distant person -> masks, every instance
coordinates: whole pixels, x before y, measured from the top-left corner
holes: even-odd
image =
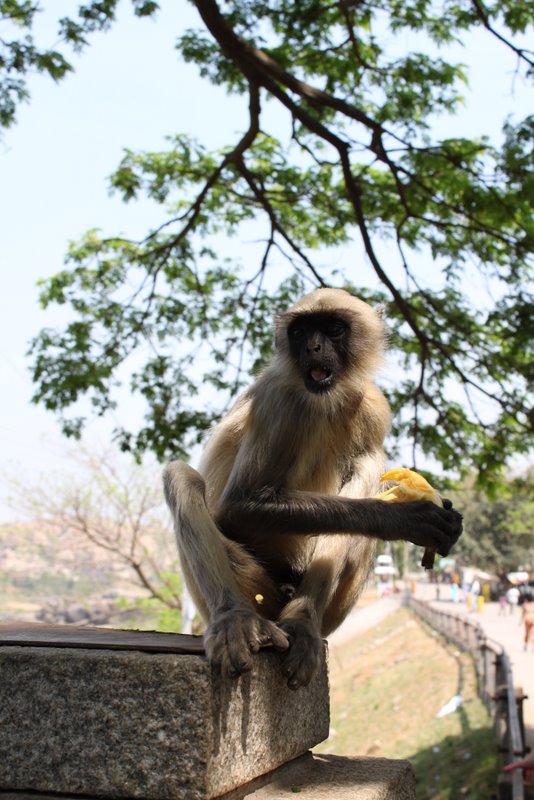
[[[504,767],[504,772],[510,772],[521,767],[523,770],[523,780],[526,785],[534,785],[534,750],[524,758],[519,760]]]
[[[503,592],[499,594],[498,602],[499,600],[499,608],[498,615],[506,615],[507,601],[505,592]]]
[[[524,627],[524,650],[528,651],[530,641],[533,639],[534,625],[534,601],[527,601],[521,605],[521,617],[520,624],[523,623]]]
[[[506,593],[506,598],[510,615],[513,614],[518,603],[520,595],[519,589],[515,586],[511,586]]]
[[[471,611],[478,611],[478,597],[480,593],[481,586],[479,581],[476,577],[472,583],[470,591],[471,597]]]

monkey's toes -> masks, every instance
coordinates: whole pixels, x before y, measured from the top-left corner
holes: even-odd
[[[317,654],[310,650],[303,653],[293,653],[289,652],[285,658],[282,666],[282,671],[287,680],[287,684],[290,689],[296,690],[309,684],[318,667],[319,661]]]
[[[288,687],[293,690],[308,685],[318,668],[323,645],[321,639],[311,624],[306,621],[287,621],[280,624],[290,639],[290,647],[282,662],[282,671],[287,680]]]

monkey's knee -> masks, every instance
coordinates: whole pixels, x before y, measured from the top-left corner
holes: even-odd
[[[179,502],[194,499],[200,497],[204,500],[205,496],[205,482],[201,475],[192,467],[184,462],[178,461],[172,461],[163,469],[163,481],[164,493],[166,501],[173,513],[176,511]]]

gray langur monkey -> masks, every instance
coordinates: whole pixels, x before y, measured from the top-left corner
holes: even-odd
[[[391,423],[388,403],[372,378],[381,361],[386,337],[380,314],[364,302],[339,289],[318,289],[302,299],[275,320],[275,353],[270,363],[213,431],[197,471],[181,461],[171,462],[164,471],[165,498],[172,512],[184,576],[198,608],[208,624],[204,639],[207,659],[225,674],[234,677],[252,668],[253,655],[266,643],[283,652],[281,667],[291,689],[308,684],[316,669],[322,648],[322,638],[338,627],[355,603],[367,579],[377,540],[406,540],[447,555],[462,531],[461,516],[447,500],[443,509],[430,502],[389,503],[374,498],[384,466],[383,442]]]

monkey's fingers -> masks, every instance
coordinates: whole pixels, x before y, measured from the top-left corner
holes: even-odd
[[[448,555],[453,545],[453,542],[450,536],[446,534],[438,527],[429,524],[422,527],[421,532],[420,541],[415,543],[424,546],[428,557],[430,551],[434,556],[436,553],[444,557]]]
[[[262,618],[252,609],[237,607],[215,615],[204,636],[204,643],[207,657],[211,664],[223,675],[230,677],[236,677],[252,669],[254,654],[258,652],[261,646],[271,645],[278,650],[286,650],[289,646],[289,640],[285,633],[274,623]]]
[[[227,638],[227,644],[224,656],[224,660],[226,664],[225,672],[231,677],[236,677],[243,673],[251,670],[253,665],[252,651],[248,644],[252,635],[248,625],[244,627],[237,625],[232,631],[231,635]]]
[[[231,677],[235,677],[252,668],[252,660],[249,645],[249,641],[255,637],[257,615],[254,611],[243,608],[232,608],[224,612],[215,614],[204,635],[204,644],[207,657],[210,662],[221,674]]]
[[[419,546],[425,547],[438,552],[441,556],[447,556],[462,531],[461,515],[453,509],[440,508],[434,504],[425,502],[405,504],[407,516],[403,522],[408,523],[408,540]]]
[[[265,641],[261,644],[270,644],[276,650],[281,652],[285,651],[289,648],[290,644],[289,638],[283,630],[274,623],[266,621],[263,621],[262,626],[265,632]]]
[[[427,547],[424,551],[421,562],[422,567],[427,570],[433,569],[436,555],[436,551],[431,548]],[[453,536],[456,534],[455,542],[461,533],[461,518],[460,516],[459,525],[454,523],[454,518],[453,521]],[[453,506],[452,502],[446,498],[441,498],[443,508],[448,511],[452,510]],[[458,527],[458,532],[455,531]]]
[[[443,509],[449,514],[448,521],[450,528],[450,546],[452,547],[456,542],[460,536],[463,530],[463,517],[457,510],[453,508],[451,503],[450,507]]]
[[[289,643],[287,636],[274,624],[257,617],[245,617],[241,616],[231,628],[227,628],[226,635],[226,646],[222,648],[221,672],[231,677],[236,677],[251,670],[253,666],[253,656],[258,653],[262,646],[272,645],[275,650],[282,651],[287,650]]]

